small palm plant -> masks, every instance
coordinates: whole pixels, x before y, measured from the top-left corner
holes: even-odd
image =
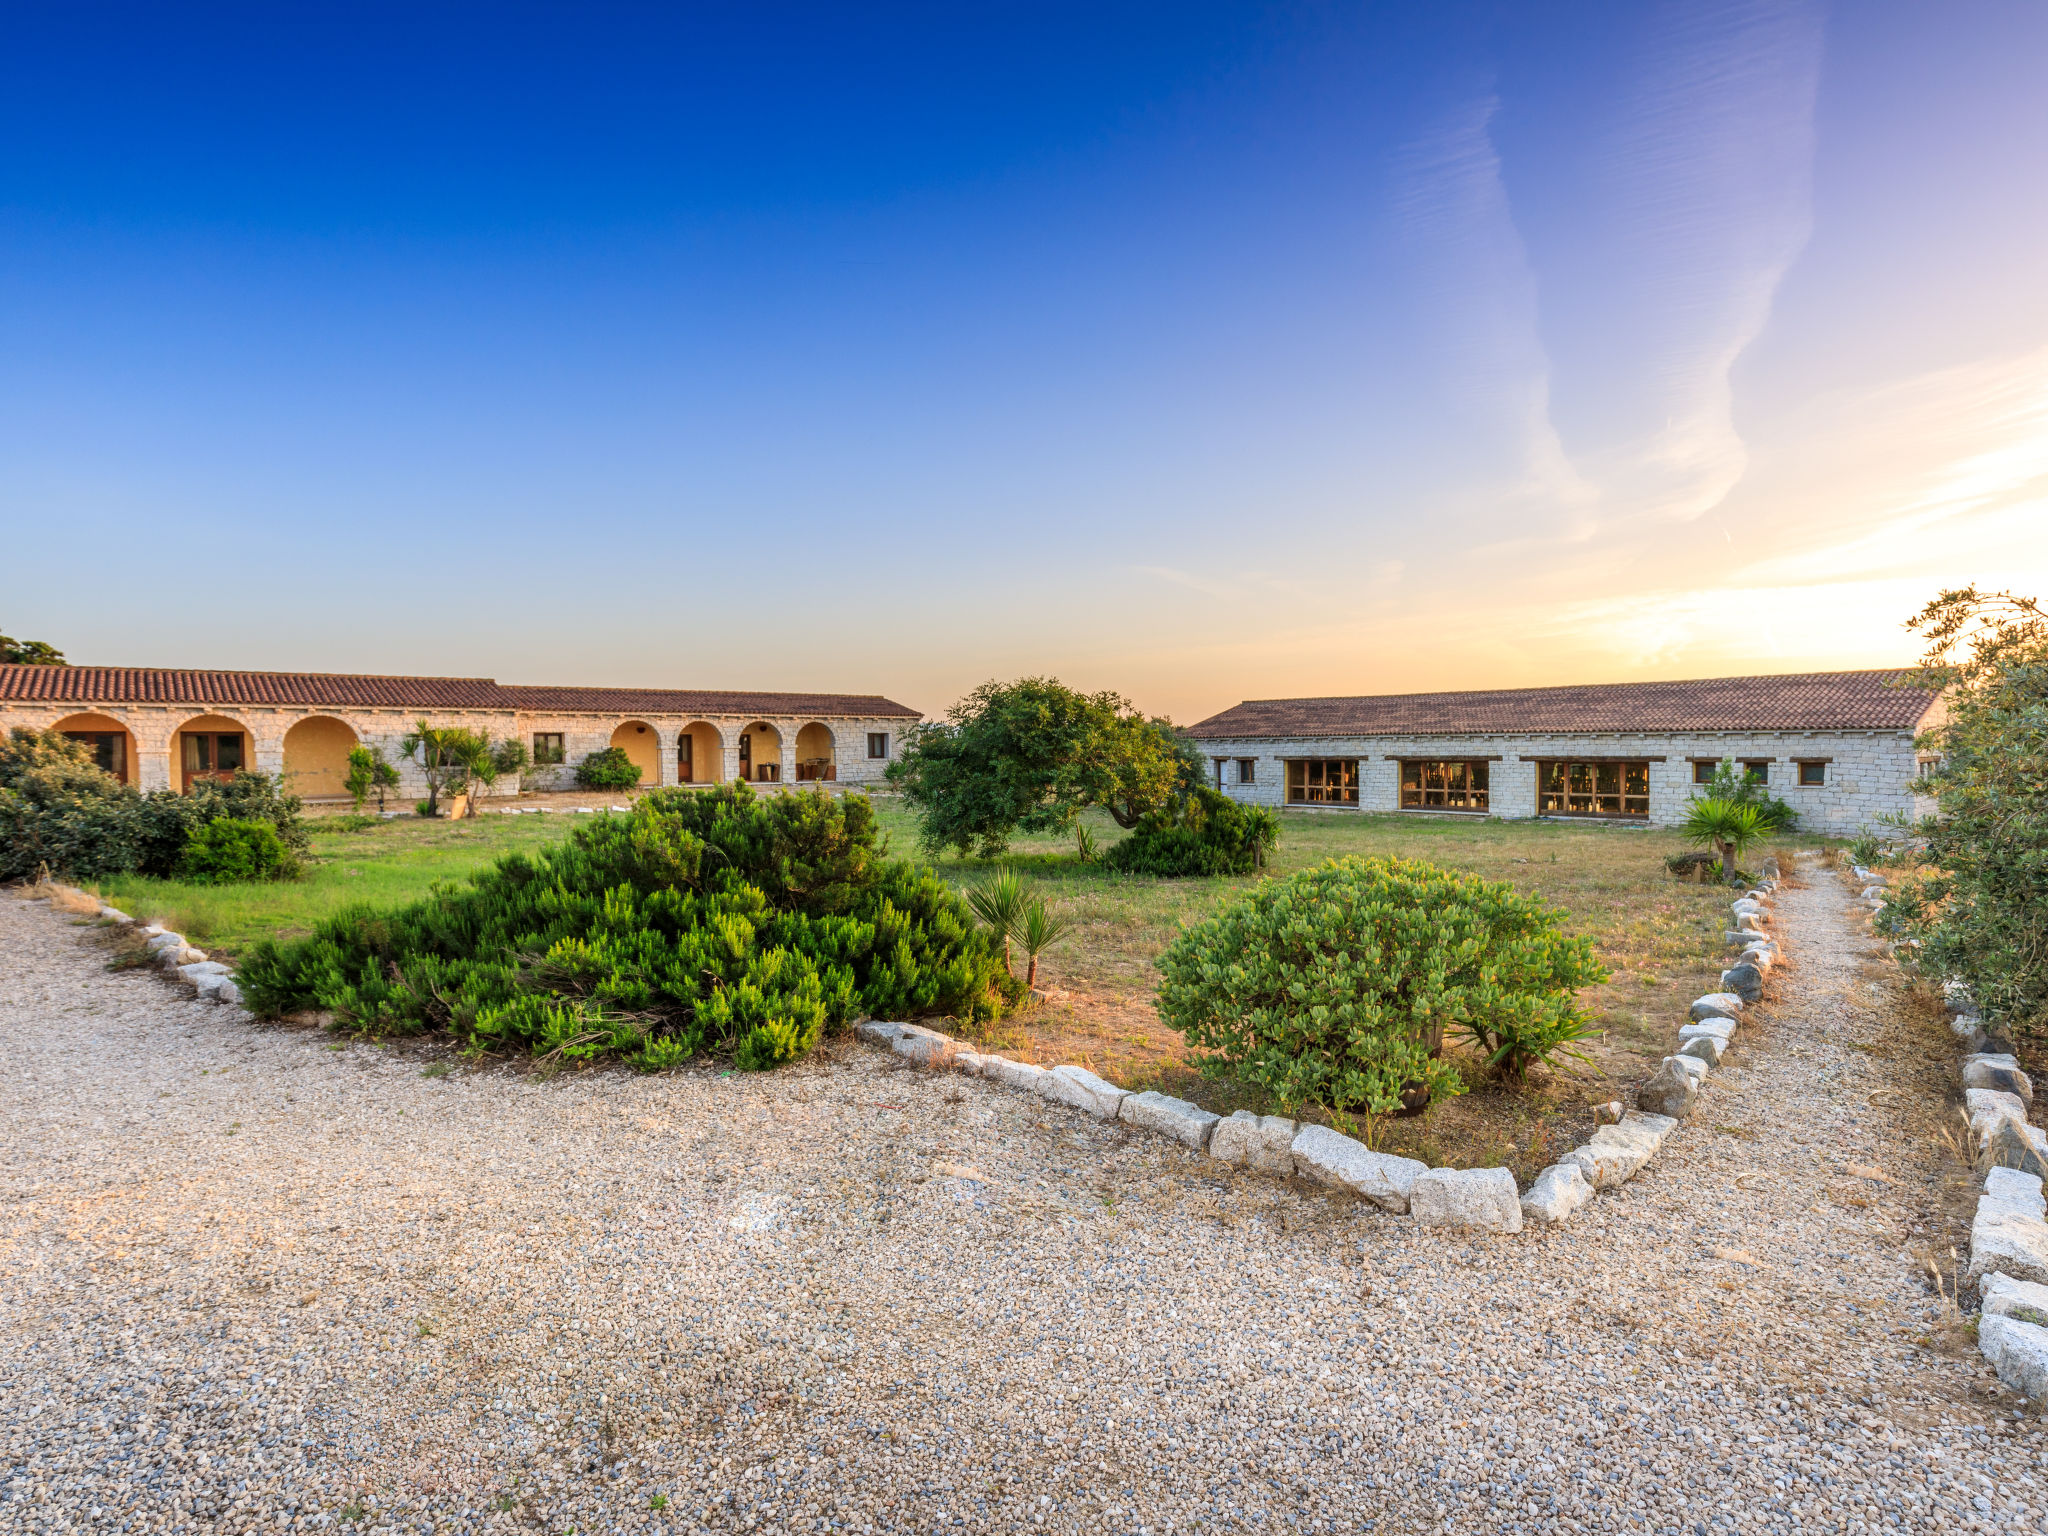
[[[1025,882],[1014,870],[1004,870],[983,885],[967,889],[965,895],[971,909],[1002,941],[1006,972],[1010,966],[1010,946],[1019,929],[1029,897]]]
[[[1016,937],[1027,953],[1027,986],[1035,986],[1036,970],[1039,956],[1042,952],[1063,939],[1072,929],[1072,921],[1053,912],[1042,896],[1033,895],[1024,906]]]
[[[1759,806],[1718,798],[1694,799],[1680,830],[1688,842],[1711,845],[1721,858],[1723,879],[1733,881],[1741,854],[1761,839],[1767,831],[1765,814]]]
[[[1096,862],[1098,855],[1098,846],[1096,838],[1090,829],[1085,826],[1077,825],[1075,829],[1079,862],[1086,863]]]

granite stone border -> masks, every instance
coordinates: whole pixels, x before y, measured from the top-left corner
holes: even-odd
[[[1741,947],[1735,963],[1721,974],[1723,990],[1697,998],[1679,1029],[1677,1048],[1638,1091],[1636,1110],[1606,1105],[1591,1139],[1539,1173],[1526,1192],[1505,1168],[1432,1168],[1418,1159],[1380,1152],[1327,1126],[1241,1111],[1226,1118],[1158,1091],[1129,1091],[1076,1064],[1043,1067],[980,1051],[940,1031],[912,1023],[865,1020],[855,1026],[858,1037],[932,1070],[952,1070],[1175,1142],[1234,1167],[1302,1179],[1351,1194],[1391,1214],[1413,1216],[1419,1226],[1511,1233],[1563,1223],[1598,1195],[1635,1177],[1689,1113],[1779,954],[1769,923],[1779,875],[1773,865],[1765,881],[1733,902],[1730,943]],[[243,1001],[232,972],[174,931],[144,923],[75,887],[47,885],[75,911],[96,910],[99,920],[130,925],[143,936],[161,971],[193,986],[200,998],[237,1006]]]
[[[1524,1193],[1507,1168],[1432,1168],[1417,1159],[1380,1152],[1327,1126],[1241,1111],[1225,1118],[1159,1091],[1127,1091],[1079,1065],[1042,1067],[985,1052],[923,1025],[869,1019],[855,1026],[858,1037],[930,1070],[950,1069],[1173,1141],[1233,1167],[1302,1179],[1355,1195],[1389,1214],[1413,1216],[1418,1226],[1511,1233],[1564,1222],[1601,1193],[1639,1174],[1694,1107],[1749,1005],[1757,1001],[1780,950],[1769,928],[1780,876],[1774,862],[1766,879],[1732,903],[1729,939],[1741,952],[1721,976],[1722,990],[1696,999],[1678,1033],[1677,1047],[1638,1092],[1635,1110],[1611,1104],[1589,1141],[1541,1172]]]
[[[2007,1027],[1980,1007],[1964,983],[1952,979],[1944,985],[1944,1005],[1960,1054],[1960,1072],[1971,1147],[1982,1183],[1971,1226],[1968,1263],[1958,1281],[1977,1286],[1980,1302],[1977,1338],[1980,1351],[2007,1386],[2036,1402],[2048,1399],[2048,1196],[2044,1196],[2044,1179],[2048,1179],[2048,1133],[2030,1121],[2035,1096],[2030,1076],[2020,1068]],[[1895,960],[1909,943],[1884,916],[1889,881],[1886,873],[1853,863],[1848,873],[1859,889],[1854,904],[1869,914],[1875,928],[1890,939]]]

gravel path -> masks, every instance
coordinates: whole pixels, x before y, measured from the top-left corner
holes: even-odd
[[[2044,1437],[1955,1336],[1911,1252],[1952,1232],[1957,1170],[1934,1134],[1952,1052],[1937,1020],[1898,1005],[1831,876],[1779,901],[1791,959],[1694,1119],[1639,1179],[1555,1231],[1466,1240],[1278,1182],[849,1044],[775,1076],[597,1074],[544,1082],[499,1068],[428,1076],[428,1058],[252,1025],[142,972],[108,973],[91,934],[43,906],[0,899],[0,1136],[0,1531],[30,1531],[530,1530],[1187,1531],[2043,1530]]]

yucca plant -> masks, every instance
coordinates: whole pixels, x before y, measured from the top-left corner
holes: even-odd
[[[1024,907],[1016,936],[1027,954],[1027,987],[1034,986],[1039,954],[1062,940],[1072,929],[1072,921],[1052,911],[1042,896],[1033,895]]]
[[[1724,799],[1707,797],[1693,800],[1680,830],[1688,842],[1711,845],[1721,858],[1723,879],[1733,880],[1741,854],[1766,834],[1766,818],[1760,807]]]
[[[1098,859],[1098,843],[1092,831],[1085,826],[1077,825],[1075,829],[1079,862],[1092,863]]]
[[[964,893],[971,909],[977,917],[1001,938],[1006,972],[1010,969],[1011,942],[1017,935],[1029,897],[1025,882],[1015,871],[1005,869],[981,886],[969,888]]]

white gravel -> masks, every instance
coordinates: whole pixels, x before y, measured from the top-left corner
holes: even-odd
[[[1326,1191],[1229,1170],[1180,1146],[850,1043],[778,1075],[530,1078],[501,1067],[424,1077],[425,1058],[256,1025],[142,972],[108,973],[81,929],[39,904],[0,902],[0,1531],[274,1531],[358,1522],[354,1530],[1355,1531],[2043,1530],[2044,1435],[1951,1328],[1910,1250],[1953,1237],[1956,1169],[1930,1131],[1953,1059],[1938,1022],[1894,1008],[1833,883],[1779,897],[1790,956],[1689,1122],[1638,1179],[1555,1228],[1496,1238],[1435,1232]]]

